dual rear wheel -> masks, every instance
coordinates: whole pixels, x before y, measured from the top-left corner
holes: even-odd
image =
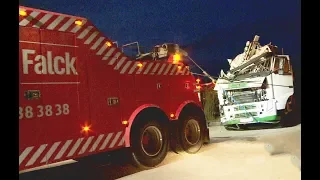
[[[143,169],[147,169],[155,167],[161,163],[165,158],[169,149],[169,145],[174,152],[179,153],[184,153],[193,154],[198,152],[202,146],[204,141],[204,133],[205,123],[199,116],[193,115],[183,115],[173,124],[175,124],[172,129],[167,127],[172,127],[170,122],[166,119],[160,118],[154,118],[150,120],[150,117],[146,116],[142,116],[136,120],[132,127],[131,134],[131,151],[133,163],[136,166]]]
[[[198,152],[201,148],[204,142],[205,128],[204,124],[199,116],[191,115],[185,115],[187,116],[182,116],[180,120],[177,123],[174,130],[172,132],[171,148],[175,153],[182,154],[194,154]]]
[[[145,169],[151,168],[156,166],[162,162],[167,155],[168,147],[168,130],[164,123],[156,120],[144,120],[135,125],[132,130],[131,139],[132,160],[134,165],[140,168]]]

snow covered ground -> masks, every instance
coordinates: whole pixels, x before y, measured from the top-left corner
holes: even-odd
[[[279,179],[284,180],[296,180],[301,179],[301,172],[299,168],[300,164],[300,138],[301,126],[289,128],[247,131],[227,131],[222,127],[210,127],[210,133],[212,142],[204,147],[199,154],[180,156],[170,163],[170,158],[166,159],[162,166],[154,169],[143,171],[124,177],[120,178],[121,180],[150,179],[154,180],[171,179],[178,179],[227,180],[231,179],[244,180],[271,180]],[[228,138],[234,138],[231,140],[220,142]],[[254,137],[258,139],[254,141],[250,138]],[[245,141],[248,136],[250,141]],[[273,153],[280,155],[272,155]]]
[[[214,126],[210,127],[211,142],[203,147],[198,154],[190,155],[178,155],[172,152],[169,152],[163,163],[158,167],[150,170],[140,171],[133,167],[128,161],[127,156],[116,155],[105,163],[105,156],[98,157],[99,161],[90,162],[84,161],[71,161],[62,165],[63,163],[56,164],[54,168],[39,170],[20,174],[19,179],[24,180],[44,180],[67,180],[71,179],[92,180],[111,180],[118,179],[122,180],[149,179],[153,180],[176,179],[226,180],[231,180],[235,179],[240,180],[274,180],[278,179],[283,180],[301,180],[300,162],[301,152],[301,138],[300,140],[301,125],[292,128],[272,129],[241,131],[226,131],[222,126]]]

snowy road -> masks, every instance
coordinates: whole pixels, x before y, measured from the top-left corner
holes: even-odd
[[[36,171],[20,174],[20,179],[24,180],[29,179],[35,180],[38,179],[60,179],[86,179],[90,180],[111,179],[128,179],[132,180],[139,179],[150,179],[154,180],[171,179],[213,179],[217,180],[234,179],[261,180],[268,179],[295,180],[301,179],[301,172],[299,168],[301,152],[300,151],[301,141],[300,139],[301,125],[295,127],[282,129],[274,129],[247,131],[227,131],[222,127],[218,126],[210,127],[211,143],[204,146],[198,154],[192,155],[179,155],[169,152],[163,163],[157,168],[145,171],[139,171],[130,165],[126,156],[112,156],[117,158],[109,158],[108,162],[100,159],[108,159],[103,157],[99,157],[93,161],[78,162],[53,168]]]

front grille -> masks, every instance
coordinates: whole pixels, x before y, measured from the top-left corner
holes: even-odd
[[[244,105],[240,106],[234,107],[234,111],[245,110],[255,109],[256,107],[256,105]]]
[[[255,112],[246,112],[248,113],[235,114],[235,118],[248,118],[252,116],[257,116],[257,113]]]
[[[256,93],[251,91],[247,92],[233,92],[232,95],[231,102],[233,102],[235,104],[241,103],[239,104],[245,103],[256,102],[258,98],[257,97]]]

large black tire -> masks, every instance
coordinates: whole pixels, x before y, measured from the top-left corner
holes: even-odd
[[[194,154],[198,152],[201,148],[204,143],[205,130],[205,126],[204,115],[203,117],[199,115],[194,115],[182,114],[179,118],[175,132],[173,134],[173,141],[171,141],[171,147],[174,152],[181,154],[181,153]]]
[[[137,123],[132,127],[131,136],[131,152],[133,164],[137,167],[143,169],[149,169],[155,167],[161,163],[167,155],[168,149],[168,131],[166,126],[158,121],[155,120],[149,121],[146,119],[139,119]],[[155,143],[154,145],[159,148],[151,148],[146,146],[143,142],[145,136],[143,135],[149,134],[154,133],[150,140],[150,145],[152,145],[151,143]]]
[[[300,110],[296,107],[298,107],[295,101],[295,100],[294,96],[290,96],[287,101],[286,104],[285,109],[281,111],[280,112],[280,118],[281,116],[280,122],[280,126],[283,127],[291,127],[300,124],[301,122]]]

